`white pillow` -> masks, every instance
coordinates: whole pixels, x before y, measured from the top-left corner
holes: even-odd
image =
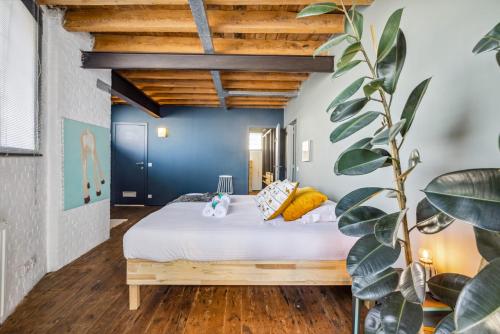
[[[336,203],[327,199],[322,205],[317,208],[310,211],[297,220],[304,224],[312,223],[335,222],[337,219],[335,212]]]
[[[291,182],[287,180],[282,181],[275,181],[257,194],[254,198],[257,204],[257,207],[265,220],[273,219],[280,215],[293,199],[298,183]]]

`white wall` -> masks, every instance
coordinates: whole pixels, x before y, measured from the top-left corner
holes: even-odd
[[[95,87],[98,78],[110,83],[110,71],[100,71],[82,70],[80,66],[80,50],[90,50],[92,41],[89,34],[68,33],[61,26],[61,13],[57,11],[46,11],[44,19],[42,97],[42,126],[41,141],[43,157],[0,157],[0,221],[4,220],[7,226],[6,263],[6,316],[12,312],[22,299],[44,275],[48,271],[56,270],[89,250],[109,237],[109,199],[75,209],[63,212],[62,147],[62,116],[110,128],[110,96]]]
[[[43,176],[44,170],[44,159],[40,157],[10,157],[4,158],[0,157],[0,220],[4,220],[7,226],[6,231],[6,256],[5,279],[5,314],[3,320],[40,279],[46,273],[46,228],[44,223],[45,185]]]
[[[55,270],[68,263],[105,240],[109,237],[109,220],[110,200],[105,200],[63,212],[62,125],[62,118],[68,118],[110,128],[111,106],[109,94],[96,88],[96,79],[111,83],[110,70],[81,70],[81,50],[92,50],[92,37],[85,33],[69,33],[62,28],[62,12],[55,10],[45,11],[44,28],[44,47],[43,104],[45,120],[44,130],[46,143],[44,153],[47,157],[47,204],[48,208],[46,217],[48,232],[47,243],[48,271]]]
[[[498,149],[498,136],[500,132],[500,69],[494,59],[494,54],[473,55],[471,51],[476,42],[499,21],[500,2],[496,0],[483,0],[471,7],[471,2],[464,0],[375,0],[374,4],[363,11],[365,22],[364,45],[370,48],[370,58],[374,54],[367,29],[374,24],[379,37],[387,19],[394,10],[405,7],[401,26],[406,36],[408,46],[406,62],[393,103],[394,116],[398,118],[409,93],[420,82],[429,76],[433,78],[402,150],[403,166],[412,149],[419,148],[423,162],[410,177],[407,183],[411,222],[415,221],[414,208],[423,195],[419,190],[435,177],[443,173],[459,169],[483,167],[498,167],[500,163],[500,153]],[[351,82],[368,72],[362,64],[356,70],[334,81],[327,74],[316,74],[303,84],[299,97],[290,102],[285,111],[285,125],[297,118],[298,147],[303,140],[311,139],[313,143],[313,162],[299,162],[298,180],[303,184],[317,187],[336,200],[350,191],[363,186],[390,186],[392,181],[391,170],[387,168],[361,177],[334,176],[333,165],[339,154],[357,139],[371,135],[379,124],[375,124],[353,136],[335,144],[329,143],[329,133],[337,126],[329,121],[329,116],[325,111],[332,99]],[[413,244],[414,252],[420,245],[432,250],[438,269],[472,274],[477,270],[478,258],[471,226],[461,223],[456,223],[442,233],[434,236],[422,236],[418,245]],[[390,211],[396,209],[391,200],[381,197],[372,203]],[[344,49],[344,44],[331,53],[338,57]],[[366,110],[381,110],[373,103]]]

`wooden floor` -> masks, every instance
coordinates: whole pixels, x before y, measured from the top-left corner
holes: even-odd
[[[0,333],[139,333],[205,333],[209,334],[226,333],[258,334],[263,333],[351,333],[351,301],[349,287],[224,287],[172,286],[143,287],[141,291],[141,305],[138,311],[128,311],[128,290],[125,284],[125,261],[122,254],[122,237],[124,232],[144,216],[158,209],[154,207],[120,207],[111,209],[112,218],[129,218],[127,222],[113,229],[109,240],[58,271],[46,275],[35,287],[0,328]]]

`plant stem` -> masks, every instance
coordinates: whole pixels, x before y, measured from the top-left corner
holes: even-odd
[[[397,192],[397,198],[400,210],[406,209],[406,199],[404,183],[404,178],[400,178],[402,173],[401,168],[399,152],[399,148],[395,139],[389,142],[391,152],[393,173],[394,173]],[[412,262],[411,243],[409,233],[407,216],[406,213],[402,220],[403,230],[405,256],[406,264],[408,265]],[[392,104],[392,95],[391,98],[391,103],[388,103],[387,99],[383,90],[380,87],[379,92],[386,117],[387,125],[389,129],[393,125],[390,108],[390,104]],[[358,35],[358,39],[361,44],[361,51],[369,68],[375,81],[378,77],[374,67],[371,62],[361,41]],[[341,1],[342,7],[348,21],[353,31],[357,33],[353,23],[348,13],[342,0]]]

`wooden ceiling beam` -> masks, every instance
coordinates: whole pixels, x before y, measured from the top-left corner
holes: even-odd
[[[224,81],[223,84],[226,90],[231,89],[242,89],[246,90],[250,89],[271,90],[297,90],[300,86],[300,82],[292,82],[288,81],[284,82],[262,81]]]
[[[190,10],[173,10],[149,8],[90,8],[66,11],[64,26],[68,31],[91,32],[132,32],[136,33],[143,32],[198,32]],[[298,20],[295,12],[269,11],[240,11],[208,10],[207,15],[212,33],[267,33],[328,34],[340,33],[344,31],[344,16],[340,14],[327,14],[319,16],[305,18]]]
[[[40,5],[65,6],[112,6],[125,5],[129,6],[136,5],[146,6],[153,5],[187,5],[189,0],[37,0]],[[238,5],[275,5],[279,6],[284,5],[307,5],[319,2],[317,0],[205,0],[206,5],[225,5],[229,6]],[[344,0],[344,5],[353,5],[354,3],[357,5],[370,5],[375,0]]]
[[[95,35],[94,51],[109,52],[136,52],[159,53],[204,53],[198,38],[192,37],[151,36],[139,35],[100,34]],[[213,38],[215,52],[221,54],[247,54],[276,55],[312,55],[315,49],[321,45],[324,41],[313,41],[309,40],[303,41],[273,40],[243,39],[217,38]]]
[[[188,87],[147,87],[147,86],[141,89],[148,95],[151,96],[155,94],[169,93],[172,94],[180,93],[197,94],[205,94],[204,89],[206,88]],[[287,92],[292,93],[296,93],[296,90],[292,89],[263,89],[253,88],[251,89],[246,89],[245,92],[273,92],[282,93]],[[209,94],[215,94],[216,92],[210,90]]]
[[[149,96],[154,99],[171,100],[194,100],[198,99],[207,100],[211,100],[218,101],[218,96],[214,94],[213,95],[199,94],[173,94],[157,93]]]
[[[220,105],[220,102],[216,100],[201,100],[203,99],[187,101],[189,100],[180,100],[160,99],[155,100],[160,104],[179,105]]]
[[[166,93],[173,94],[216,94],[216,90],[212,88],[196,87],[160,87],[142,86],[142,90],[149,95]]]
[[[193,80],[157,80],[144,79],[140,80],[133,80],[132,82],[139,88],[145,90],[152,88],[161,87],[180,87],[203,88],[211,88],[215,90],[211,81]]]
[[[88,69],[109,69],[120,70],[129,69],[142,70],[153,69],[176,70],[206,70],[264,72],[293,72],[297,73],[312,72],[324,72],[329,73],[333,72],[334,64],[334,57],[330,56],[322,56],[318,57],[306,56],[251,55],[200,54],[134,53],[92,52],[86,51],[82,51],[82,67]]]
[[[210,80],[212,75],[207,71],[188,71],[176,70],[172,71],[158,70],[146,70],[142,71],[138,70],[124,70],[119,72],[122,75],[128,79],[132,80],[141,79],[170,79],[177,80],[181,79],[194,80]],[[283,81],[302,81],[307,79],[309,75],[308,73],[290,73],[268,72],[222,72],[221,74],[222,80],[240,80]]]

